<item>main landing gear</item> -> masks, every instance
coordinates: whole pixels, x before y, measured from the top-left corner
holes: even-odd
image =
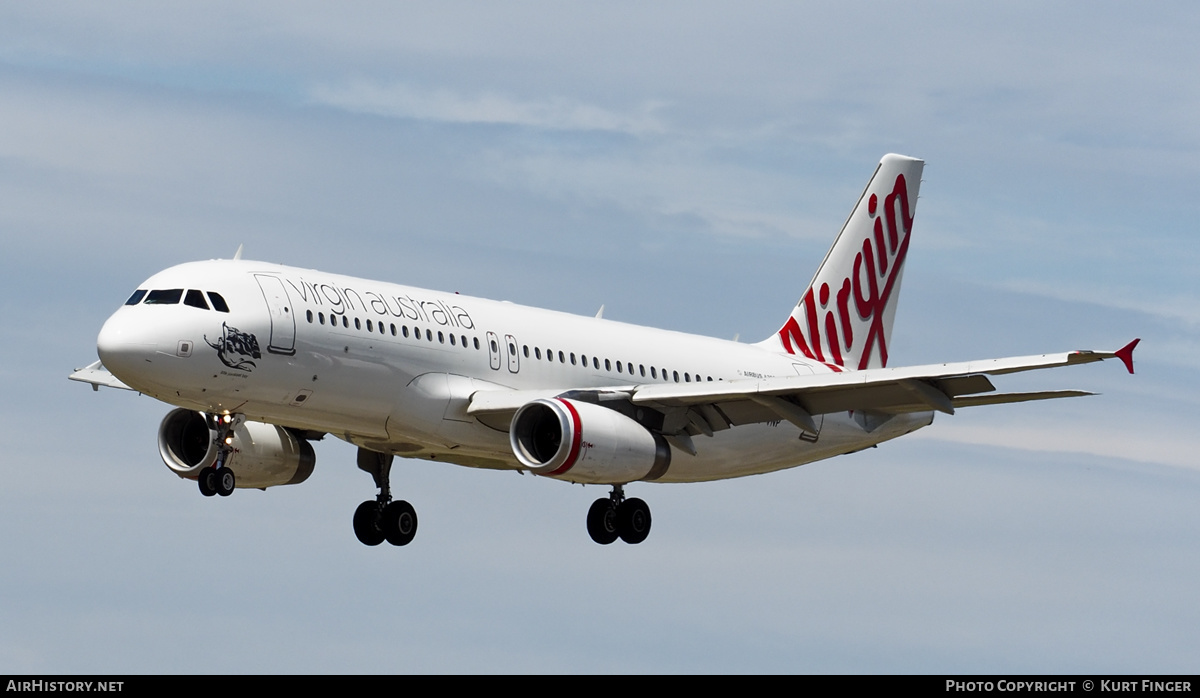
[[[406,545],[412,541],[417,531],[417,516],[413,507],[407,502],[402,500],[392,501],[389,479],[393,456],[359,448],[357,457],[358,467],[372,475],[380,492],[376,499],[365,501],[356,509],[353,519],[354,532],[359,541],[368,546],[376,546],[387,540],[390,544],[398,546]]]
[[[645,540],[649,533],[651,525],[651,515],[648,505],[642,500],[637,498],[625,499],[622,485],[614,485],[610,497],[597,499],[590,508],[587,517],[587,528],[590,536],[597,543],[604,545],[611,544],[618,538],[629,544],[638,544]]]
[[[245,421],[245,415],[226,415],[215,416],[215,430],[214,445],[217,451],[216,459],[213,465],[200,471],[197,478],[199,489],[202,495],[208,497],[215,495],[228,496],[235,490],[236,480],[234,473],[226,464],[233,451],[234,430]]]

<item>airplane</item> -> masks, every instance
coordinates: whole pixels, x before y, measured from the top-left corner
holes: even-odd
[[[391,498],[390,473],[395,456],[512,471],[612,489],[592,504],[585,518],[589,535],[598,544],[643,542],[651,531],[651,510],[642,499],[625,496],[625,486],[640,482],[701,482],[772,472],[869,448],[928,426],[937,412],[951,415],[963,407],[1091,395],[1078,389],[996,394],[992,376],[1119,358],[1131,374],[1136,339],[1115,351],[1084,351],[907,367],[889,367],[889,344],[924,165],[920,159],[891,154],[882,158],[808,287],[776,333],[750,344],[633,325],[584,316],[255,261],[234,258],[182,264],[152,275],[105,321],[97,340],[98,361],[69,375],[72,380],[137,391],[174,406],[159,425],[158,444],[163,463],[181,478],[195,480],[203,496],[228,496],[237,488],[266,488],[303,482],[315,468],[313,441],[331,435],[357,446],[357,466],[372,476],[379,494],[359,505],[353,516],[354,535],[365,545],[407,545],[417,533],[417,514],[407,501]]]

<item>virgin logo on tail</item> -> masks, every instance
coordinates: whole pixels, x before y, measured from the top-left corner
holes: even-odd
[[[881,212],[876,193],[869,195],[867,213],[874,223],[861,238],[861,249],[856,252],[851,268],[837,268],[838,263],[848,266],[848,255],[839,255],[837,247],[843,244],[855,245],[857,240],[838,240],[825,265],[833,264],[834,268],[822,268],[813,284],[804,295],[798,307],[778,334],[784,349],[791,354],[799,353],[839,370],[846,368],[864,369],[870,365],[872,355],[878,350],[879,365],[886,366],[888,360],[886,310],[896,288],[907,252],[913,220],[905,175],[898,174],[891,192],[884,198]]]

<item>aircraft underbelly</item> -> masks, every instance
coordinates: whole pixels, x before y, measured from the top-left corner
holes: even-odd
[[[694,437],[695,456],[672,446],[671,466],[657,482],[701,482],[756,475],[794,467],[866,448],[916,430],[932,422],[932,413],[920,413],[897,416],[870,434],[845,413],[827,416],[819,439],[815,442],[800,438],[801,431],[788,423],[747,425],[715,433],[712,437]],[[401,456],[443,461],[465,466],[501,469],[520,469],[508,444],[508,435],[477,423],[447,419],[437,422],[436,433],[421,429],[412,420],[390,419],[387,441],[372,441],[359,444]]]

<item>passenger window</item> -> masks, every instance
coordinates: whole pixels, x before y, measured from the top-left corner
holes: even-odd
[[[593,365],[596,370],[599,370],[599,361],[598,357],[593,357],[592,361]]]
[[[320,325],[325,325],[325,317],[323,313],[324,312],[319,312],[318,315],[318,320]]]
[[[355,329],[360,331],[361,327],[361,323],[359,318],[355,318],[354,325],[355,323]]]
[[[201,291],[193,289],[188,290],[184,299],[184,304],[193,307],[205,310],[209,310],[208,304],[205,302],[204,297]]]
[[[536,359],[541,360],[542,356],[541,352],[541,348],[535,347],[534,351],[535,357]]]
[[[425,332],[426,336],[426,340],[432,342],[432,331],[428,329]]]
[[[222,296],[215,292],[207,292],[208,297],[212,305],[212,308],[219,312],[226,313],[230,312],[229,308]]]
[[[151,290],[148,294],[145,301],[146,304],[178,304],[183,294],[183,289],[172,289],[168,290]]]
[[[480,349],[479,339],[476,337],[474,338],[473,339],[473,345],[476,350]]]
[[[606,358],[604,361],[605,370],[607,371],[611,371],[612,369],[610,360]]]
[[[307,322],[311,324],[313,321],[313,314],[310,309],[306,311],[306,316]]]
[[[349,325],[349,322],[348,317],[343,315],[341,319],[343,327],[348,329]]]
[[[146,290],[140,289],[135,291],[125,303],[125,305],[135,305],[141,302],[141,301],[146,294]]]
[[[366,327],[368,332],[373,332],[374,330],[373,326],[373,322],[370,318],[366,322]],[[357,320],[356,322],[356,327],[357,325]]]

